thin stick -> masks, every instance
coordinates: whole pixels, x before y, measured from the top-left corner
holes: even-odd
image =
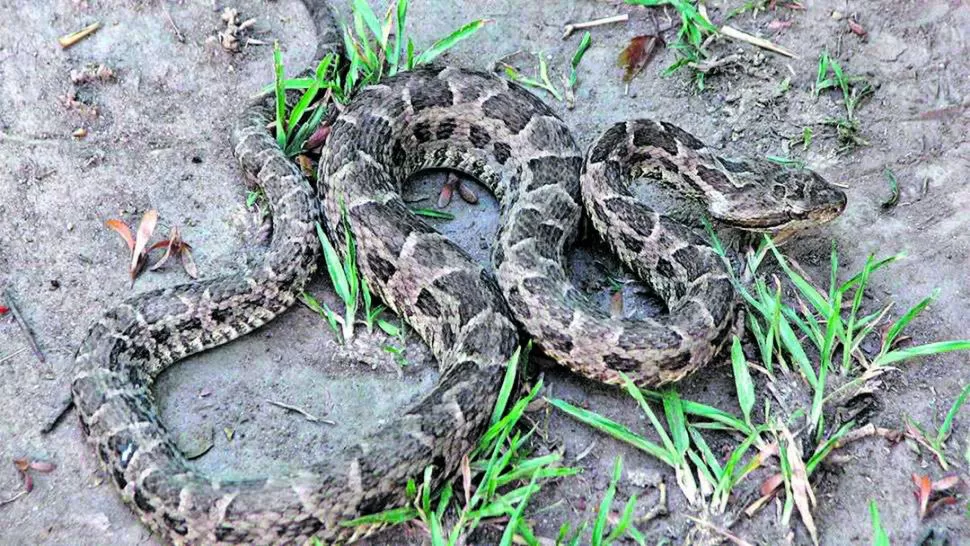
[[[185,42],[185,38],[171,16],[168,10],[163,8],[165,14],[175,33],[176,37],[179,42],[183,43]]]
[[[727,25],[724,25],[717,31],[725,36],[733,39],[746,42],[751,44],[780,54],[791,58],[798,59],[799,57],[789,50],[764,39],[756,37]],[[700,5],[698,11],[702,17],[710,23],[710,19],[704,5]]]
[[[266,402],[284,409],[298,413],[304,416],[308,421],[315,422],[319,422],[332,425],[336,425],[336,422],[329,420],[319,418],[298,407],[283,403],[267,399]]]
[[[13,358],[22,353],[26,351],[26,348],[22,348],[20,349],[2,357],[0,357],[0,363],[2,363]]]
[[[2,500],[0,500],[0,506],[2,506],[15,501],[21,497],[27,494],[28,492],[27,490],[23,490],[19,492],[19,493],[12,497],[8,499]]]
[[[619,22],[626,22],[629,18],[629,14],[621,14],[613,16],[580,23],[567,24],[564,28],[564,33],[561,39],[566,39],[576,30],[588,28]]]
[[[739,546],[753,546],[752,544],[712,523],[702,519],[686,514],[685,514],[687,518],[702,526],[707,528],[720,535],[730,541]]]
[[[26,337],[31,348],[35,355],[41,363],[45,363],[46,360],[37,343],[31,331],[20,312],[13,299],[9,291],[5,289],[3,293],[5,304],[10,310],[19,326]]]

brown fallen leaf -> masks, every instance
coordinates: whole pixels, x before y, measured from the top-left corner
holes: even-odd
[[[623,78],[623,82],[629,82],[649,63],[660,47],[664,47],[665,43],[661,36],[651,35],[642,35],[632,38],[627,46],[619,55],[617,61],[618,65],[626,70],[625,71]]]
[[[147,252],[160,248],[166,248],[164,255],[154,264],[148,269],[154,271],[162,267],[172,255],[178,256],[184,269],[189,276],[194,279],[198,278],[198,271],[191,254],[192,246],[183,240],[177,227],[173,227],[171,231],[168,239],[156,243],[149,248]]]
[[[912,479],[917,488],[914,494],[916,496],[919,506],[919,519],[922,520],[927,513],[927,509],[930,495],[932,491],[932,483],[928,475],[918,475],[913,472]]]
[[[447,207],[451,202],[454,192],[457,188],[459,181],[458,177],[453,173],[448,173],[446,180],[441,189],[436,205],[438,209]]]
[[[133,236],[130,228],[123,221],[112,219],[107,221],[106,226],[116,232],[123,238],[131,253],[131,260],[129,264],[129,275],[132,283],[145,265],[150,250],[147,246],[157,224],[158,214],[154,208],[143,214],[137,233]]]
[[[816,500],[808,478],[807,470],[798,444],[787,427],[783,427],[781,431],[786,441],[784,454],[791,469],[791,487],[795,505],[805,526],[809,532],[813,544],[818,545],[817,531],[811,511],[816,504]]]
[[[767,26],[768,30],[774,31],[778,31],[786,29],[792,26],[793,22],[792,20],[783,20],[775,19],[770,22]]]
[[[321,124],[309,137],[304,145],[304,150],[314,150],[325,143],[331,131],[331,125],[327,124]]]
[[[468,184],[463,182],[459,180],[457,187],[458,192],[461,198],[466,202],[473,205],[478,203],[478,195]]]
[[[43,473],[49,473],[57,467],[52,463],[44,461],[37,461],[24,458],[14,458],[13,462],[18,471],[21,475],[23,482],[24,491],[28,493],[32,491],[33,487],[33,478],[30,472],[35,471]]]
[[[848,26],[851,32],[855,34],[860,37],[864,37],[868,34],[861,25],[852,19],[848,19]]]

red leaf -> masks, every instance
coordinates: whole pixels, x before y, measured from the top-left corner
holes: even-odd
[[[154,231],[158,218],[158,212],[154,209],[149,209],[143,216],[140,222],[136,236],[130,268],[130,273],[133,280],[143,264],[146,253],[145,249]]]
[[[304,145],[304,149],[309,150],[313,150],[323,145],[326,141],[331,131],[331,126],[328,124],[321,124],[308,139]]]
[[[933,513],[938,507],[946,505],[952,505],[957,503],[958,499],[953,496],[946,496],[938,499],[934,501],[928,506],[927,511],[927,515]]]
[[[865,37],[867,33],[861,25],[852,19],[848,19],[848,26],[851,32],[855,34],[860,37]]]
[[[32,491],[33,487],[33,481],[32,476],[28,473],[23,473],[23,485],[24,489],[28,492]]]
[[[930,478],[926,475],[920,476],[914,473],[912,475],[912,479],[917,488],[918,489],[914,492],[919,504],[919,519],[922,520],[927,514],[929,498],[932,491],[932,484]]]
[[[8,312],[9,312],[9,308],[2,305],[0,305],[0,317]]]
[[[56,466],[52,463],[44,461],[32,461],[29,465],[29,469],[44,473],[48,473],[56,469]]]
[[[783,482],[783,475],[780,472],[766,479],[762,484],[759,491],[762,496],[767,496],[776,491]]]
[[[783,30],[788,28],[792,26],[793,21],[789,20],[779,20],[777,19],[770,22],[767,26],[768,30],[775,31]]]
[[[107,227],[117,232],[124,240],[130,251],[134,251],[135,242],[134,238],[129,227],[123,222],[121,220],[111,219],[106,222]]]
[[[627,46],[618,56],[618,65],[625,69],[623,81],[628,82],[632,80],[649,62],[656,53],[659,46],[665,45],[661,37],[652,35],[643,35],[632,38]]]

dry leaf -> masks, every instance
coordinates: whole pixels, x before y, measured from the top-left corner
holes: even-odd
[[[457,186],[458,192],[462,199],[466,202],[470,204],[478,204],[478,195],[470,188],[468,184],[463,183],[459,180]]]
[[[762,496],[767,496],[772,494],[780,487],[783,482],[783,475],[779,473],[771,476],[764,481],[761,485],[759,491]]]
[[[912,475],[912,479],[917,488],[917,489],[914,493],[918,501],[919,507],[919,519],[922,520],[927,514],[928,505],[931,492],[932,492],[932,483],[928,475],[924,475],[920,476],[914,473]]]
[[[962,479],[957,475],[951,475],[939,480],[934,481],[931,487],[934,492],[944,492],[953,489],[959,485]]]
[[[811,511],[816,503],[815,497],[808,479],[807,471],[802,456],[801,451],[791,432],[785,427],[781,430],[786,440],[785,456],[791,468],[791,485],[794,501],[802,520],[810,535],[814,544],[818,545],[817,531]]]
[[[328,124],[321,124],[307,140],[304,145],[304,149],[309,150],[313,150],[321,146],[326,142],[331,130],[331,126]]]
[[[147,252],[160,248],[166,248],[165,254],[154,264],[148,269],[152,271],[159,269],[174,255],[179,257],[181,265],[188,275],[194,279],[198,278],[198,271],[194,261],[191,255],[191,245],[184,241],[177,227],[173,227],[171,231],[168,239],[156,243],[149,248]]]
[[[627,46],[619,55],[617,61],[619,66],[625,69],[623,81],[628,82],[632,80],[649,62],[656,53],[659,48],[665,45],[662,37],[651,35],[643,35],[632,38]]]
[[[181,263],[185,271],[191,278],[196,279],[198,278],[198,270],[191,253],[190,247],[185,243],[180,254]]]
[[[130,252],[134,250],[135,241],[130,229],[123,221],[112,219],[106,222],[107,227],[117,232],[124,240]]]
[[[786,29],[792,26],[793,21],[789,20],[780,20],[776,19],[771,21],[767,26],[768,30],[774,31],[778,31]]]
[[[848,19],[848,26],[851,32],[855,34],[860,37],[865,37],[867,33],[862,26],[853,19]]]
[[[154,209],[149,209],[143,216],[139,225],[135,239],[135,243],[132,252],[132,256],[129,268],[129,274],[133,282],[146,261],[147,255],[147,247],[156,226],[158,218],[158,212]]]

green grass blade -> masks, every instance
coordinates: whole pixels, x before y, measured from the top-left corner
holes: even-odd
[[[320,223],[316,223],[317,234],[323,248],[326,266],[334,289],[338,296],[346,303],[350,300],[350,289],[349,284],[338,254],[326,235]]]
[[[415,60],[415,64],[425,64],[436,58],[459,42],[471,36],[488,23],[488,20],[480,19],[466,24],[461,27],[449,35],[437,41],[427,50],[421,53]]]
[[[616,490],[616,486],[622,473],[622,456],[617,456],[614,465],[614,469],[610,483],[599,506],[599,508],[592,532],[591,542],[592,546],[600,546],[603,542],[603,535],[608,516],[610,512],[613,500]]]
[[[504,414],[508,402],[517,379],[517,374],[520,352],[520,347],[517,347],[507,363],[504,379],[497,398],[490,421],[490,425],[493,425],[499,421]]]
[[[639,389],[629,377],[620,372],[624,382],[624,387],[627,391],[637,402],[650,421],[654,429],[660,438],[669,457],[675,464],[679,464],[682,460],[680,453],[674,445],[667,433],[646,401]],[[662,400],[666,400],[666,393],[661,393]]]
[[[967,384],[962,390],[949,410],[938,432],[936,440],[937,445],[941,445],[949,436],[952,429],[953,422],[958,412],[970,395],[970,384]]]
[[[608,545],[617,540],[625,534],[631,525],[637,501],[636,495],[631,495],[626,504],[619,520],[614,528],[606,538],[604,543]]]
[[[824,295],[802,276],[793,270],[774,244],[766,235],[765,240],[778,263],[789,278],[799,291],[814,307],[816,312],[827,317],[830,313],[831,306]]]
[[[419,216],[448,220],[454,220],[455,216],[452,214],[444,211],[440,211],[435,209],[423,208],[416,209],[412,209],[413,213]]]
[[[585,31],[578,47],[571,60],[571,69],[568,84],[569,88],[575,88],[578,78],[578,67],[583,57],[591,44],[591,35],[589,31]]]
[[[545,398],[550,404],[570,416],[594,428],[599,431],[645,452],[672,467],[676,467],[676,462],[671,457],[670,453],[656,444],[631,431],[627,427],[598,414],[572,405],[562,400]]]
[[[869,508],[873,530],[873,546],[890,546],[890,542],[887,533],[883,528],[881,524],[879,511],[875,499],[870,499]]]
[[[936,288],[930,295],[912,307],[901,317],[891,325],[887,332],[884,343],[884,347],[891,348],[900,334],[916,316],[917,316],[939,296],[940,290]]]
[[[339,526],[350,527],[364,525],[370,525],[383,523],[393,525],[410,521],[415,519],[419,516],[417,510],[412,507],[400,507],[377,513],[364,516],[350,520],[340,522]]]
[[[353,0],[352,9],[353,13],[361,18],[373,35],[378,40],[383,50],[384,46],[382,39],[383,35],[380,22],[376,15],[371,8],[366,0]],[[361,40],[367,40],[366,35],[361,35]]]
[[[281,149],[284,149],[286,144],[286,124],[285,126],[286,114],[285,91],[283,88],[284,71],[281,54],[278,41],[274,41],[274,72],[276,116],[276,140]]]
[[[746,422],[750,423],[750,414],[755,402],[754,386],[749,372],[747,362],[744,355],[739,338],[735,335],[732,342],[731,357],[738,401]]]
[[[681,400],[676,390],[669,388],[662,391],[664,412],[673,442],[674,447],[682,460],[686,452],[690,445],[690,441],[686,425],[686,418],[682,406]]]
[[[937,342],[891,351],[879,357],[873,362],[873,366],[882,366],[914,358],[933,355],[952,351],[963,350],[970,350],[970,340],[954,340],[950,341]]]

